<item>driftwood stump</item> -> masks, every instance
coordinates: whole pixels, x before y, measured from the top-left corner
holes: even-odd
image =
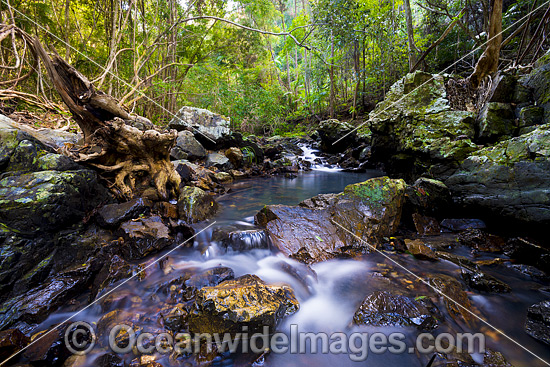
[[[160,198],[167,200],[171,197],[177,197],[181,180],[170,161],[170,150],[176,142],[177,133],[174,129],[168,132],[159,130],[146,118],[128,113],[113,97],[95,89],[91,82],[58,55],[50,56],[46,51],[40,41],[14,26],[0,24],[0,35],[3,29],[8,29],[26,42],[36,58],[42,61],[54,86],[84,134],[84,147],[69,147],[63,150],[64,154],[68,155],[76,161],[95,167],[105,179],[111,179],[111,188],[119,198],[129,199],[137,195],[137,187],[145,188],[148,184],[157,189]],[[139,129],[133,126],[137,122],[146,129]]]

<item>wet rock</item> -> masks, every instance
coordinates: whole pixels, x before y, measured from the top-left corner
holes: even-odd
[[[515,264],[511,264],[510,267],[521,273],[526,275],[536,280],[543,281],[548,281],[550,280],[550,276],[549,276],[544,272],[531,265]]]
[[[429,284],[447,297],[440,297],[444,304],[450,316],[457,321],[462,320],[469,324],[473,320],[473,316],[466,310],[471,310],[471,303],[461,283],[454,278],[450,276],[442,274],[432,274],[427,277]]]
[[[132,266],[127,262],[121,258],[117,255],[114,255],[112,258],[108,259],[108,263],[104,264],[102,268],[94,280],[91,292],[92,293],[91,298],[93,299],[99,294],[106,288],[116,282],[123,279],[128,278],[132,275]]]
[[[353,322],[360,325],[363,324],[373,326],[414,326],[423,329],[427,328],[431,330],[433,325],[437,325],[437,321],[427,307],[413,299],[402,295],[395,295],[385,291],[375,291],[366,297],[353,317]]]
[[[242,152],[239,148],[233,147],[231,148],[230,148],[225,151],[225,155],[229,160],[234,167],[239,168],[243,165],[243,161],[244,157]]]
[[[204,109],[184,106],[177,113],[175,118],[171,120],[169,124],[170,128],[182,131],[191,128],[195,132],[200,133],[204,133],[204,135],[216,141],[231,133],[229,126],[229,120],[223,116]]]
[[[179,217],[178,208],[176,204],[173,204],[169,202],[159,202],[155,203],[154,208],[159,215],[164,218],[170,218],[175,220],[179,219]]]
[[[207,151],[195,138],[193,133],[189,131],[180,131],[176,141],[176,145],[172,149],[170,153],[171,157],[175,160],[187,159],[191,161],[201,160],[207,157]]]
[[[470,229],[482,229],[486,228],[486,224],[482,220],[476,219],[444,219],[441,223],[441,227],[454,232],[458,232]]]
[[[550,301],[546,300],[533,305],[528,308],[527,319],[525,325],[525,329],[528,334],[534,338],[542,342],[550,345]]]
[[[32,336],[32,340],[37,342],[32,342],[24,352],[23,355],[32,365],[61,366],[63,363],[72,353],[68,350],[64,341],[64,336],[67,329],[71,324],[71,322],[64,322],[63,324],[57,325],[50,329]]]
[[[446,185],[442,182],[437,180],[426,178],[419,178],[413,185],[407,187],[406,194],[407,205],[412,206],[412,211],[428,216],[442,215],[447,212],[452,206],[452,201],[450,191]]]
[[[286,255],[307,263],[322,261],[335,257],[352,256],[365,251],[370,251],[370,247],[350,234],[334,223],[339,224],[364,240],[377,241],[383,237],[393,234],[399,225],[404,197],[405,183],[401,180],[392,180],[387,177],[380,177],[346,187],[343,193],[336,195],[319,195],[297,207],[278,205],[265,206],[255,217],[256,223],[265,227],[273,245]]]
[[[272,330],[285,317],[298,311],[299,305],[291,289],[286,286],[278,286],[266,285],[259,277],[252,275],[245,275],[234,280],[225,281],[214,287],[205,287],[198,291],[193,311],[189,316],[189,331],[195,333],[223,333],[228,332],[233,333],[242,332],[242,326],[248,326],[250,331],[261,331],[263,326],[268,326]]]
[[[152,204],[148,199],[136,198],[127,202],[119,204],[109,204],[102,207],[97,211],[97,219],[100,225],[107,227],[118,227],[121,223],[138,217],[143,214],[148,214]]]
[[[478,229],[469,229],[459,234],[458,239],[460,243],[473,249],[478,251],[498,253],[503,251],[506,243],[504,239],[501,237],[487,233],[485,231]]]
[[[519,263],[523,264],[532,265],[537,267],[550,274],[550,250],[547,249],[541,246],[537,243],[527,238],[517,237],[509,240],[506,245],[504,252],[505,254]]]
[[[542,124],[544,120],[544,108],[537,106],[529,106],[521,108],[519,116],[519,129],[531,127],[537,125]]]
[[[527,134],[498,143],[491,147],[481,149],[463,161],[459,170],[445,181],[452,193],[455,201],[466,210],[473,211],[492,217],[502,218],[519,222],[543,223],[550,220],[550,160],[550,124],[546,124]]]
[[[190,223],[194,223],[203,221],[215,215],[218,209],[218,204],[211,195],[208,194],[200,188],[187,186],[180,191],[178,203],[178,210],[180,217]]]
[[[242,179],[248,177],[248,175],[244,172],[236,170],[231,170],[230,172],[234,179]]]
[[[157,252],[173,244],[174,240],[170,235],[170,229],[163,223],[161,218],[157,214],[149,217],[141,218],[123,223],[120,228],[125,240],[120,245],[122,252],[127,259],[140,259],[151,253]]]
[[[483,367],[514,367],[509,363],[508,363],[502,353],[487,348],[486,352],[483,358]]]
[[[27,336],[17,329],[9,329],[0,332],[0,360],[4,361],[14,353],[22,349],[29,344],[30,340]]]
[[[230,248],[236,251],[245,251],[253,249],[266,249],[270,248],[270,241],[268,236],[264,230],[251,230],[230,232],[227,238],[222,242],[225,247]]]
[[[342,122],[335,119],[327,120],[321,122],[317,131],[321,140],[321,149],[326,152],[331,153],[339,153],[345,151],[349,146],[353,146],[357,139],[357,135],[353,126],[346,122]]]
[[[479,138],[485,141],[495,141],[504,136],[511,136],[516,128],[515,123],[515,115],[510,103],[489,102],[482,112],[479,125]]]
[[[215,167],[221,170],[226,171],[230,170],[230,169],[234,168],[229,159],[224,155],[217,153],[210,153],[207,158],[205,165],[207,167]]]
[[[72,273],[68,271],[49,280],[44,284],[33,289],[19,296],[10,299],[2,304],[0,311],[0,329],[4,329],[21,321],[30,324],[36,324],[42,322],[51,312],[55,311],[73,297],[80,293],[90,282],[93,275],[89,268],[89,264],[85,264],[86,271],[80,273],[76,272]]]
[[[412,216],[415,227],[419,235],[423,236],[424,235],[436,235],[440,234],[441,230],[439,223],[436,219],[432,217],[424,216],[418,213],[414,213]]]
[[[549,80],[548,76],[550,68],[550,60],[547,54],[537,60],[534,68],[531,73],[525,76],[520,79],[520,84],[532,90],[534,99],[536,101],[536,105],[544,108],[544,117],[545,121],[550,121],[550,97],[549,99],[550,89]]]
[[[436,255],[440,258],[451,262],[461,267],[465,267],[471,269],[476,269],[478,268],[477,264],[465,257],[447,252],[441,251],[435,251]]]
[[[65,172],[49,171],[36,172],[13,176],[8,176],[0,180],[0,221],[13,228],[21,231],[30,233],[40,231],[54,230],[65,227],[82,219],[88,211],[92,209],[102,201],[109,197],[105,188],[98,183],[95,172],[87,170]]]
[[[473,289],[484,292],[493,293],[507,293],[511,291],[510,287],[505,283],[489,275],[478,270],[473,270],[462,268],[462,277],[468,286]]]
[[[420,240],[412,240],[406,239],[405,244],[407,248],[407,251],[417,258],[423,260],[431,260],[433,261],[438,260],[436,254]]]
[[[123,360],[117,355],[113,353],[106,353],[94,359],[94,365],[98,367],[124,367],[125,365]]]
[[[14,150],[10,158],[6,171],[21,172],[47,171],[51,170],[58,171],[63,171],[84,169],[69,158],[59,154],[52,153],[43,145],[37,141],[22,140]]]

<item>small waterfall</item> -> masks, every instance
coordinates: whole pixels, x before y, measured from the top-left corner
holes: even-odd
[[[319,153],[319,150],[315,149],[310,146],[303,144],[299,144],[299,146],[302,150],[303,154],[298,158],[304,161],[309,162],[312,170],[331,172],[341,171],[342,169],[336,166],[330,165],[322,158],[315,153]]]
[[[223,243],[225,247],[230,248],[236,251],[244,251],[252,249],[268,249],[270,246],[270,241],[268,236],[264,230],[258,229],[248,230],[242,231],[230,232],[227,239]]]

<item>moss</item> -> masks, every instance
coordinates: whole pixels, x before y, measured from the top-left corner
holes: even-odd
[[[362,200],[367,201],[371,204],[375,204],[384,205],[388,202],[390,198],[401,192],[402,194],[404,192],[406,185],[404,181],[400,179],[396,180],[385,177],[374,178],[367,181],[346,186],[344,190],[343,195],[361,199]]]

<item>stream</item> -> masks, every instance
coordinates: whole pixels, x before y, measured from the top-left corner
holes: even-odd
[[[383,285],[373,275],[386,270],[399,281],[410,279],[401,270],[380,254],[368,254],[359,259],[333,260],[312,265],[310,270],[304,265],[264,247],[265,237],[251,235],[246,241],[250,249],[239,251],[228,249],[212,239],[219,231],[255,229],[254,216],[264,205],[273,204],[294,205],[317,194],[341,192],[348,185],[382,175],[382,172],[349,173],[321,165],[313,151],[304,149],[304,159],[312,161],[314,170],[302,172],[292,179],[281,176],[248,179],[231,184],[229,192],[218,199],[221,209],[215,218],[194,226],[198,233],[192,248],[181,248],[171,253],[162,267],[154,266],[146,270],[146,276],[134,278],[116,289],[117,294],[129,292],[133,297],[115,306],[136,313],[144,313],[151,317],[151,325],[158,327],[154,321],[161,303],[155,293],[185,270],[197,271],[222,266],[232,268],[236,277],[253,273],[269,284],[286,284],[291,286],[300,304],[300,311],[285,319],[277,329],[288,334],[292,325],[298,325],[300,331],[352,333],[356,331],[372,333],[399,331],[407,336],[406,345],[414,345],[414,339],[419,332],[414,328],[356,326],[351,323],[354,313],[366,295],[375,290],[382,290]],[[476,313],[545,360],[550,360],[550,349],[527,335],[523,328],[528,306],[549,297],[540,290],[541,284],[502,265],[495,265],[485,272],[509,284],[513,292],[502,294],[483,294],[467,292]],[[369,353],[365,361],[353,362],[347,354],[294,354],[272,354],[254,364],[269,366],[338,366],[357,365],[380,366],[426,366],[432,356],[414,353],[392,354],[387,352],[382,354]],[[544,366],[545,364],[482,323],[476,322],[470,329],[451,320],[446,320],[458,330],[485,333],[487,346],[502,353],[513,366]],[[460,279],[460,269],[456,264],[442,260],[436,262],[420,261],[407,254],[389,254],[392,258],[421,277],[431,273],[442,273]],[[75,318],[82,321],[94,322],[115,308],[114,303],[99,302]],[[38,329],[43,329],[67,319],[78,307],[68,307],[50,316]],[[475,260],[492,259],[494,254],[485,254],[474,259],[468,248],[455,246],[452,252]],[[247,364],[232,356],[215,359],[214,365],[230,366]],[[429,238],[429,243],[445,248],[451,239],[445,234]],[[94,366],[94,351],[87,358],[87,365]],[[292,273],[284,270],[283,262],[296,271]],[[155,262],[162,253],[147,260],[147,264]],[[168,366],[168,362],[160,358],[160,364]],[[446,317],[444,307],[437,304]],[[437,328],[436,333],[444,331]]]

